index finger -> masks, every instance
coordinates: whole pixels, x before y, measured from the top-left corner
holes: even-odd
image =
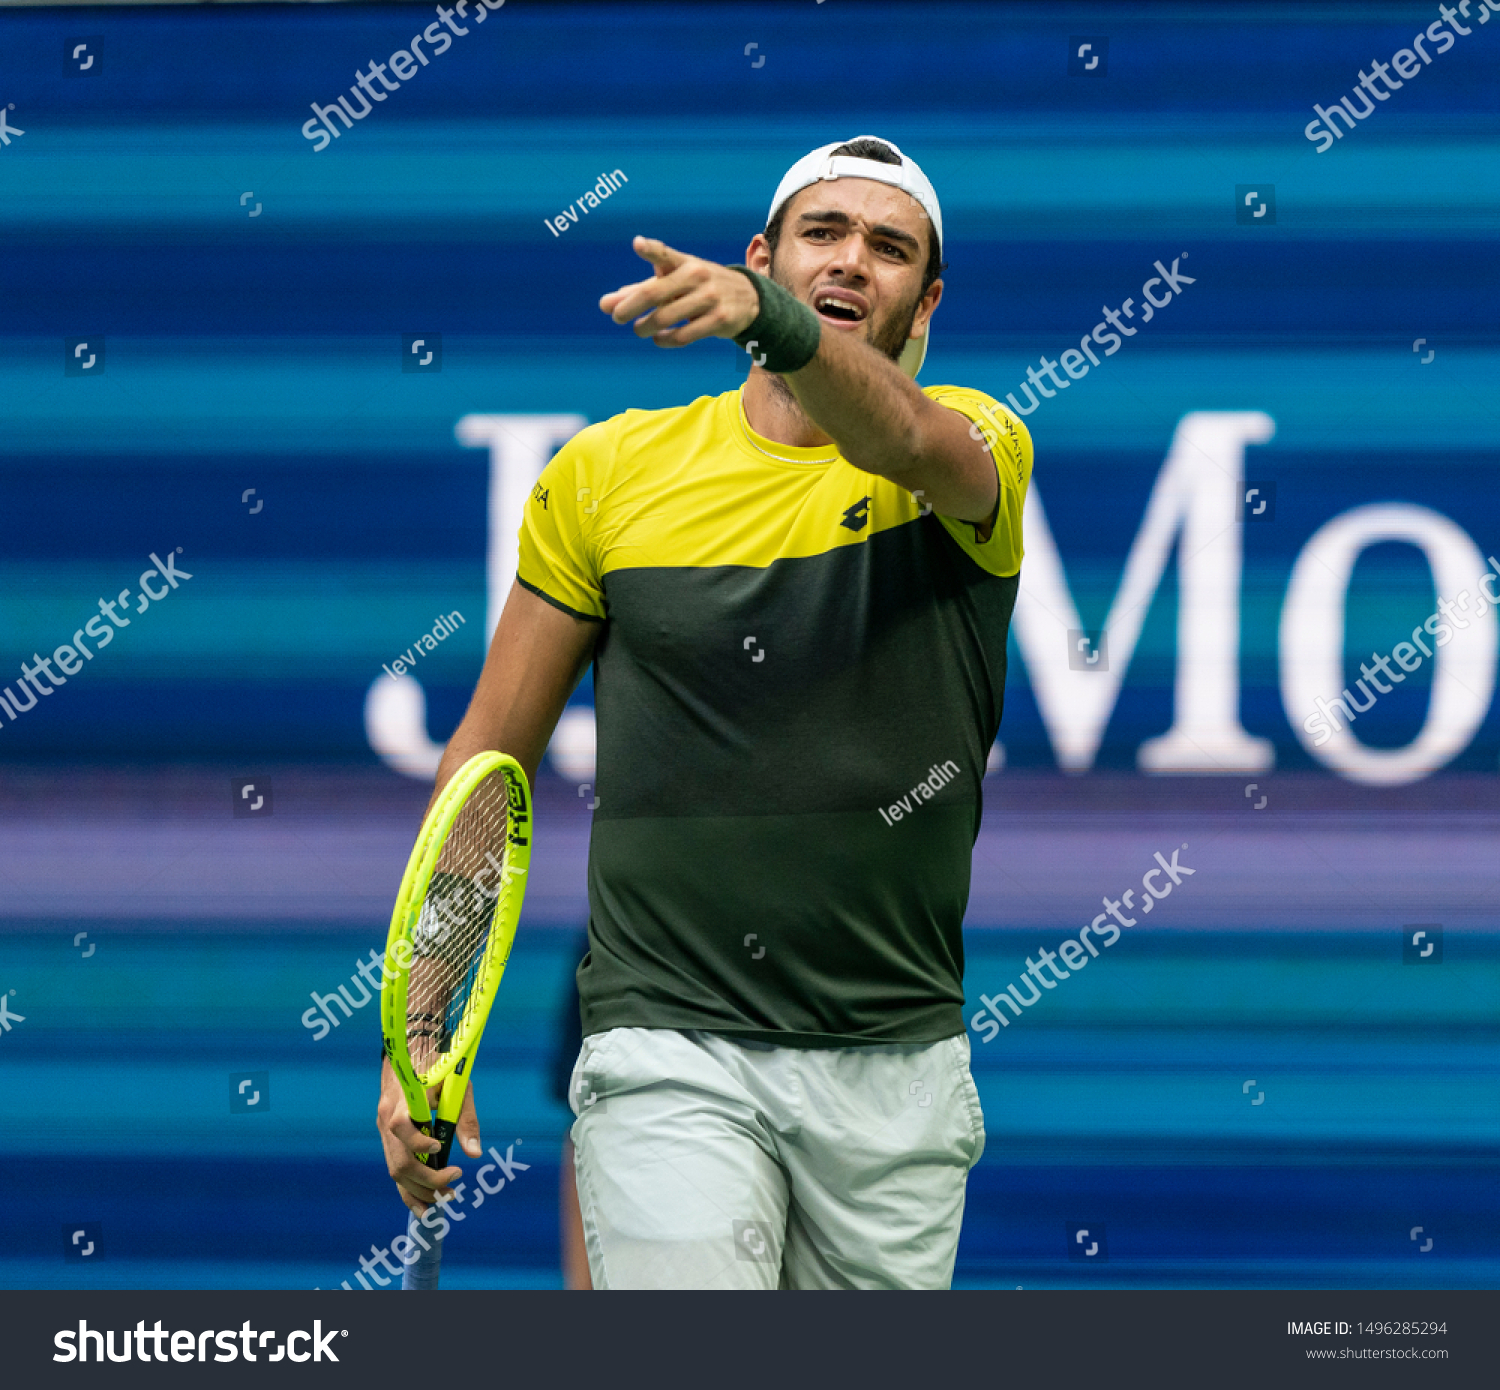
[[[654,265],[658,274],[664,274],[674,269],[686,259],[686,253],[679,252],[659,240],[637,235],[633,240],[632,246],[637,254]]]
[[[440,1142],[431,1136],[422,1134],[404,1106],[392,1115],[388,1128],[390,1133],[395,1137],[412,1153],[435,1153],[441,1146]]]

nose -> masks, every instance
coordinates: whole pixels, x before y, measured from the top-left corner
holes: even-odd
[[[827,273],[841,276],[845,279],[860,284],[867,283],[870,278],[869,270],[871,254],[863,234],[856,229],[852,229],[839,240],[834,249],[834,253],[826,268]]]

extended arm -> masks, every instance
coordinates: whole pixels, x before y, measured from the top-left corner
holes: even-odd
[[[843,457],[859,469],[891,479],[946,516],[983,525],[995,515],[999,486],[995,463],[982,443],[971,436],[968,418],[930,399],[890,358],[851,335],[823,328],[815,356],[801,368],[782,375],[810,420],[837,444]],[[634,332],[664,347],[677,347],[711,336],[736,338],[755,321],[761,309],[753,283],[740,271],[676,251],[659,241],[637,236],[633,249],[656,268],[654,276],[601,297],[600,308],[620,324],[635,319]]]

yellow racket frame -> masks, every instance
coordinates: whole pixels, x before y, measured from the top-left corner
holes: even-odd
[[[427,1090],[441,1083],[437,1115],[444,1147],[437,1155],[421,1155],[424,1162],[440,1158],[445,1166],[448,1146],[472,1072],[472,1063],[513,945],[525,892],[533,826],[530,788],[523,769],[512,756],[493,750],[470,758],[447,784],[424,820],[404,873],[388,932],[385,964],[396,973],[383,991],[381,1015],[384,1051],[403,1090],[413,1122],[426,1135],[435,1132]],[[454,820],[482,781],[498,769],[507,783],[507,848],[492,925],[473,994],[478,1006],[467,1010],[450,1049],[428,1073],[415,1072],[408,1049],[406,1010],[411,965],[415,955],[412,934],[418,923],[423,900]],[[395,949],[405,941],[406,951]]]

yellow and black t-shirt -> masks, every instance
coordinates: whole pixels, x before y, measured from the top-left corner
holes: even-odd
[[[979,544],[974,525],[936,515],[896,484],[853,467],[832,448],[793,448],[750,431],[736,391],[658,412],[631,410],[581,431],[549,462],[527,505],[520,538],[519,583],[564,611],[604,624],[594,662],[598,760],[588,875],[590,952],[577,973],[586,1035],[621,1025],[711,1030],[793,1045],[936,1041],[963,1031],[962,932],[985,765],[1001,719],[1007,634],[1021,563],[1022,509],[1033,457],[1025,425],[983,393],[939,385],[925,393],[985,428],[1001,481],[998,516],[989,540]]]

